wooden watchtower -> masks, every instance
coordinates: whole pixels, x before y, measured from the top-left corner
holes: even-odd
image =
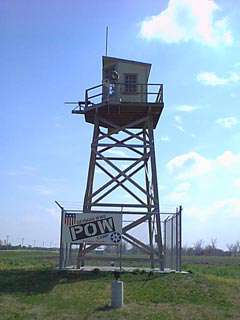
[[[133,217],[130,223],[123,226],[122,231],[122,239],[141,250],[148,255],[151,267],[157,262],[162,271],[164,267],[163,260],[163,250],[158,189],[154,139],[154,131],[156,127],[164,106],[163,99],[163,84],[149,83],[151,64],[105,56],[102,57],[102,82],[98,85],[85,90],[85,99],[77,104],[71,113],[84,115],[86,122],[94,125],[86,190],[84,198],[83,212],[98,213],[104,212],[119,213]],[[136,227],[142,224],[148,225],[147,243],[132,233]],[[80,256],[84,257],[87,253],[96,248],[98,244],[80,245]],[[96,186],[96,171],[102,173],[106,179],[101,178]],[[123,197],[123,192],[127,193],[127,197]]]

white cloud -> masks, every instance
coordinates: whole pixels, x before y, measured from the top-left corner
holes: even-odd
[[[175,122],[179,124],[182,124],[182,118],[178,115],[177,114],[174,118]]]
[[[229,168],[237,166],[240,166],[240,154],[234,154],[233,152],[229,151],[225,151],[223,154],[218,157],[217,157],[215,161],[216,165],[219,165],[224,168]]]
[[[198,110],[198,107],[190,105],[180,105],[176,107],[176,110],[182,112],[192,112],[196,110],[197,108]]]
[[[160,140],[164,142],[169,142],[170,140],[171,139],[167,136],[164,136],[160,137]]]
[[[237,179],[233,181],[233,185],[235,188],[239,188],[240,190],[240,178]]]
[[[212,46],[221,45],[231,45],[233,42],[233,37],[230,29],[229,29],[227,17],[218,19],[214,15],[221,10],[214,0],[200,0],[202,1],[194,0],[169,0],[167,8],[159,14],[147,18],[141,22],[140,35],[142,38],[151,40],[156,39],[168,43],[175,43],[193,41],[199,42],[206,45]]]
[[[35,185],[34,187],[33,185],[33,190],[40,195],[45,196],[53,195],[54,193],[52,189],[51,190],[48,186],[42,185]]]
[[[179,125],[175,125],[175,126],[179,131],[184,132],[186,131],[184,129],[183,126]]]
[[[52,217],[57,218],[60,222],[61,213],[60,209],[56,206],[54,207],[50,207],[45,209],[46,213],[51,215]]]
[[[167,163],[167,168],[169,172],[173,174],[174,173],[180,169],[183,171],[177,174],[177,178],[182,179],[186,179],[190,178],[194,176],[198,176],[203,175],[211,171],[211,162],[207,159],[203,157],[196,152],[193,151],[186,154],[181,155],[174,158]]]
[[[208,159],[202,156],[196,152],[193,151],[188,153],[178,156],[169,161],[166,166],[168,171],[176,176],[177,179],[184,180],[205,175],[210,173],[215,169],[219,168],[224,169],[229,168],[236,169],[240,169],[240,154],[235,154],[230,151],[226,151],[221,155],[213,159]]]
[[[179,131],[184,132],[185,132],[185,131],[182,125],[183,123],[182,118],[178,115],[174,116],[175,125],[174,123],[174,125]]]
[[[236,68],[240,67],[240,62],[237,62],[232,66]]]
[[[209,86],[221,86],[236,83],[240,82],[240,74],[235,72],[231,72],[228,76],[224,77],[217,76],[214,72],[202,72],[197,75],[197,80],[203,84]]]
[[[201,222],[205,223],[210,220],[208,219],[211,217],[219,216],[221,212],[226,218],[235,218],[240,217],[240,200],[235,198],[230,198],[232,199],[226,199],[215,201],[209,205],[202,206],[196,207],[194,206],[185,208],[184,213],[185,214],[193,219],[199,220]]]
[[[197,207],[193,206],[191,207],[187,207],[184,211],[185,214],[192,219],[196,220],[203,223],[203,222],[205,223],[209,218],[215,214],[215,207],[214,205],[212,206],[207,206]]]
[[[180,155],[174,158],[167,163],[167,169],[173,182],[173,187],[175,185],[166,196],[166,201],[177,204],[182,204],[184,208],[184,217],[188,217],[184,221],[190,225],[198,225],[202,226],[191,232],[193,236],[197,235],[198,238],[201,233],[204,237],[208,234],[212,236],[214,232],[223,232],[222,241],[226,241],[230,236],[234,237],[237,233],[237,228],[232,227],[231,234],[224,233],[225,225],[234,226],[230,219],[240,219],[240,201],[239,197],[240,185],[240,153],[235,153],[231,151],[227,150],[216,156],[212,157],[206,157],[194,151]]]
[[[231,199],[227,199],[219,201],[215,203],[216,210],[224,209],[225,211],[228,216],[236,217],[240,217],[240,199],[237,199],[233,198]]]
[[[231,92],[233,93],[230,93],[230,97],[232,98],[236,98],[237,96],[237,94],[235,92]]]
[[[179,204],[180,203],[182,204],[186,198],[186,192],[180,192],[174,191],[168,194],[166,199],[168,199],[166,200],[171,202],[169,203],[175,203]]]
[[[185,192],[190,190],[191,186],[192,185],[188,182],[182,182],[184,183],[180,183],[178,186],[177,184],[176,190],[179,191],[185,191]]]
[[[158,190],[160,191],[161,189],[161,191],[166,189],[166,186],[164,185],[158,185]]]
[[[166,199],[172,203],[184,203],[188,198],[188,194],[190,190],[191,186],[192,185],[188,182],[182,182],[176,186],[175,190],[171,192],[167,195]]]
[[[232,116],[233,117],[218,118],[216,121],[216,123],[225,128],[231,128],[237,125],[239,121],[238,120],[237,118]]]

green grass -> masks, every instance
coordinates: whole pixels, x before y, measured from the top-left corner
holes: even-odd
[[[178,274],[150,275],[145,273],[125,274],[121,277],[124,282],[125,298],[125,307],[118,310],[112,310],[109,306],[112,275],[104,273],[79,274],[78,272],[58,272],[55,268],[57,261],[57,254],[53,252],[22,251],[10,252],[0,252],[0,319],[6,320],[19,319],[44,319],[48,320],[75,319],[101,320],[106,319],[147,319],[151,320],[164,319],[182,319],[187,320],[192,319],[196,320],[201,319],[217,320],[226,319],[240,319],[240,258],[220,257],[192,257],[184,258],[184,269],[193,272],[186,275]]]
[[[42,250],[44,251],[36,250],[38,251],[20,250],[13,251],[9,250],[10,251],[0,251],[0,271],[5,270],[12,270],[21,269],[28,270],[32,269],[34,270],[39,269],[52,268],[56,266],[58,262],[58,252],[50,251]]]

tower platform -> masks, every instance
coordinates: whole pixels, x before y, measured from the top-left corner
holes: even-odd
[[[129,123],[134,123],[130,128],[143,128],[143,124],[138,122],[135,126],[134,122],[142,118],[147,117],[150,112],[153,119],[153,127],[155,129],[164,107],[163,96],[163,84],[149,84],[145,83],[136,85],[141,89],[137,90],[143,95],[143,88],[147,90],[144,94],[144,102],[140,99],[136,99],[132,101],[118,101],[117,97],[113,96],[107,97],[103,102],[104,96],[104,83],[93,87],[86,90],[85,95],[85,101],[78,102],[76,107],[72,111],[73,114],[84,114],[86,122],[94,124],[95,113],[97,112],[99,117],[112,122],[119,126],[124,126]],[[100,119],[100,125],[107,128],[111,127]],[[115,89],[121,89],[122,84],[120,83],[114,85]]]
[[[72,111],[72,113],[77,114],[84,114],[86,122],[94,124],[95,113],[97,112],[99,116],[104,118],[106,120],[113,122],[119,126],[123,126],[129,123],[133,123],[140,118],[148,117],[146,116],[151,112],[153,119],[153,128],[156,128],[157,124],[162,112],[165,103],[135,103],[131,102],[131,103],[126,102],[118,103],[105,103],[101,103],[82,109],[77,108]],[[142,128],[144,124],[137,124],[132,126],[131,128]],[[100,118],[100,125],[104,127],[109,127],[105,122],[101,122]]]

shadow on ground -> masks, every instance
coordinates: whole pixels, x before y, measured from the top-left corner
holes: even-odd
[[[79,281],[89,281],[105,277],[107,276],[103,274],[91,272],[91,273],[68,272],[52,270],[5,270],[0,272],[0,294],[5,293],[10,294],[23,293],[30,294],[34,294],[45,293],[50,291],[58,284],[72,283]]]

